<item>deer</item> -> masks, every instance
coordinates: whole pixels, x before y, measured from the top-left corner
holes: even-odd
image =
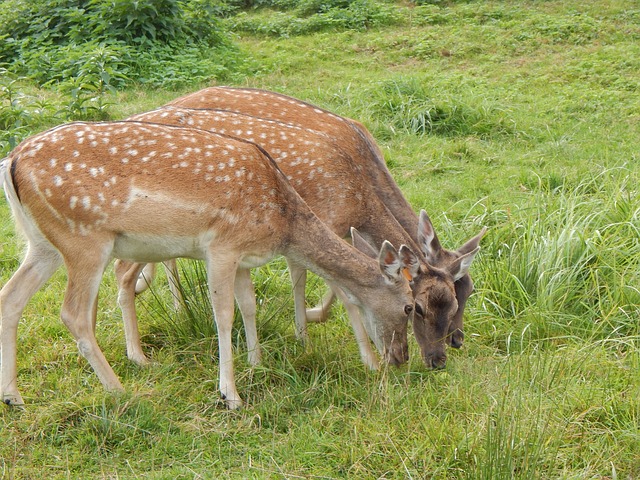
[[[214,109],[189,109],[168,106],[131,116],[129,120],[184,126],[218,133],[238,135],[245,139],[259,144],[268,151],[297,192],[325,225],[342,237],[348,237],[351,227],[355,228],[362,239],[352,237],[364,252],[366,243],[380,245],[385,239],[396,245],[404,244],[417,252],[419,248],[390,212],[368,182],[344,181],[364,177],[363,166],[359,165],[330,138],[324,133],[273,120],[267,120],[229,111]],[[425,262],[419,266],[417,275],[409,276],[415,297],[416,313],[425,325],[423,329],[416,333],[425,363],[432,368],[443,368],[446,363],[445,343],[453,309],[442,299],[454,297],[439,292],[455,290],[454,282],[466,274],[478,249],[474,249],[456,262],[452,262],[443,269],[437,269]],[[140,343],[136,317],[134,285],[142,266],[118,261],[115,268],[119,289],[119,302],[125,326],[128,358],[142,365],[149,363]],[[294,291],[296,336],[304,342],[308,337],[304,298],[304,279],[306,269],[288,260]],[[372,369],[378,369],[379,365],[356,310],[341,296],[351,320],[363,363]],[[418,225],[420,237],[431,235],[432,227],[425,213]],[[253,345],[247,350],[257,352],[257,347]],[[169,271],[175,271],[175,264],[170,266]]]
[[[406,199],[387,168],[382,152],[370,132],[358,121],[341,116],[319,107],[295,98],[267,90],[243,87],[214,86],[203,89],[168,102],[167,106],[195,108],[223,109],[265,119],[273,120],[320,132],[334,140],[360,169],[364,176],[345,180],[363,183],[363,178],[367,178],[384,204],[420,248],[421,257],[435,267],[445,267],[476,249],[486,232],[486,228],[455,250],[444,249],[427,214],[423,209],[418,216]],[[465,305],[474,288],[469,272],[455,281],[458,309],[451,322],[446,342],[456,349],[464,345],[463,316]],[[309,321],[325,321],[328,309],[335,295],[331,291],[318,307],[307,311]],[[419,318],[414,318],[414,331],[427,335],[424,322]],[[426,228],[417,228],[422,224]]]
[[[363,252],[348,243],[321,222],[295,190],[267,152],[254,143],[197,129],[132,121],[111,122],[76,122],[62,125],[26,139],[9,154],[2,168],[4,188],[17,229],[26,239],[26,253],[18,269],[0,291],[0,398],[8,405],[24,405],[17,379],[17,335],[19,320],[28,301],[63,264],[67,270],[67,285],[59,315],[75,340],[80,354],[87,360],[107,392],[122,392],[124,388],[99,347],[95,334],[98,290],[104,271],[113,258],[144,264],[182,257],[205,261],[219,348],[219,391],[227,407],[234,410],[243,404],[235,383],[232,344],[232,328],[235,296],[241,311],[256,305],[248,270],[280,254],[334,284],[360,311],[368,332],[389,365],[400,365],[408,360],[407,328],[414,309],[413,293],[405,271],[415,276],[420,265],[415,254],[405,244],[397,248],[385,240],[372,259],[371,251]],[[456,304],[452,290],[445,301]]]

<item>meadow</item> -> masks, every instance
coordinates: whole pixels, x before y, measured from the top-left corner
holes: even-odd
[[[88,117],[118,119],[159,106],[174,98],[207,85],[223,83],[264,88],[299,98],[366,124],[383,151],[390,170],[415,210],[428,211],[443,245],[453,249],[488,226],[470,273],[476,285],[465,312],[465,346],[450,350],[446,369],[428,370],[410,333],[410,363],[373,372],[363,366],[343,307],[335,308],[329,322],[310,326],[311,344],[303,347],[294,337],[291,288],[284,261],[278,259],[253,272],[258,298],[258,330],[263,349],[262,365],[249,367],[240,318],[235,331],[236,379],[246,407],[228,412],[218,394],[217,338],[199,264],[181,260],[186,304],[175,313],[162,272],[152,289],[137,298],[143,344],[155,362],[144,369],[128,362],[112,269],[105,275],[99,299],[97,335],[104,352],[128,392],[117,396],[105,392],[58,316],[67,277],[62,270],[32,299],[21,321],[18,342],[18,380],[25,408],[0,408],[0,479],[107,479],[250,478],[640,479],[640,7],[631,1],[495,1],[369,2],[357,0],[322,10],[322,2],[303,1],[293,10],[283,2],[260,3],[224,19],[248,69],[206,79],[198,69],[195,83],[148,87],[138,83],[81,97],[4,70],[0,83],[1,154],[6,154],[21,138],[67,120]],[[0,284],[4,284],[20,264],[24,245],[16,231],[4,196],[0,201]],[[307,289],[311,305],[326,291],[323,282],[315,277]]]

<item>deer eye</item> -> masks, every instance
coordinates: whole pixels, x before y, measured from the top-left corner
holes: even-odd
[[[424,311],[422,307],[418,304],[416,302],[415,308],[416,314],[420,316],[420,317],[424,317]]]
[[[405,314],[409,315],[410,314],[411,314],[413,310],[413,306],[411,305],[405,305],[404,310]]]

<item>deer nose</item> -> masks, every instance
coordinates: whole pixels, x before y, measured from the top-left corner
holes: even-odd
[[[434,354],[425,358],[425,363],[427,367],[434,369],[441,369],[445,368],[447,359],[446,354]]]
[[[450,336],[451,344],[452,347],[457,349],[462,347],[464,339],[464,334],[460,329],[456,329]]]

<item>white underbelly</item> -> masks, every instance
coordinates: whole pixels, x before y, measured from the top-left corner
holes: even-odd
[[[239,264],[239,267],[247,269],[255,268],[263,265],[272,259],[276,255],[270,252],[261,255],[253,254],[247,254],[242,257]]]
[[[223,243],[216,245],[214,232],[209,232],[197,237],[173,237],[167,236],[159,237],[148,235],[121,234],[116,237],[112,256],[119,259],[143,263],[153,263],[175,258],[189,258],[201,260],[205,260],[209,251],[216,248],[222,249],[229,248]],[[234,252],[240,254],[238,259],[240,268],[254,268],[265,264],[275,256],[274,252],[268,251],[264,252]]]
[[[139,262],[158,262],[179,257],[198,259],[205,259],[207,250],[213,240],[214,234],[210,232],[205,235],[197,237],[166,237],[168,236],[157,237],[149,235],[143,235],[121,234],[117,236],[114,245],[113,256],[120,259]]]

